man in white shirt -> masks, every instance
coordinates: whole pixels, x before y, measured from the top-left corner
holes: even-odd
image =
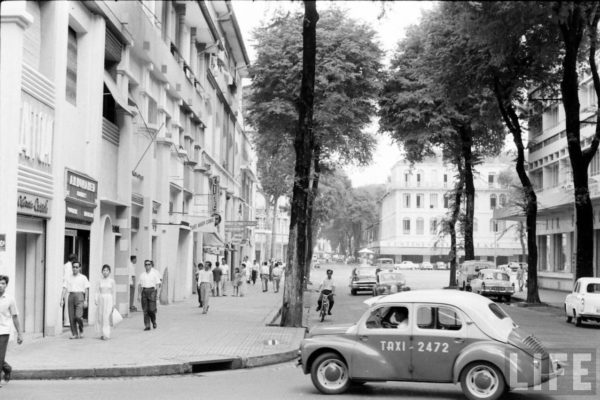
[[[263,292],[267,292],[268,290],[268,283],[270,274],[270,270],[267,262],[265,261],[264,261],[260,269],[260,276],[262,284],[262,288]]]
[[[61,302],[61,308],[65,302],[64,298],[68,292],[68,301],[67,306],[69,314],[69,318],[71,331],[71,339],[79,339],[83,337],[83,309],[88,307],[89,291],[90,284],[86,276],[80,273],[81,266],[78,261],[72,262],[72,275],[67,277],[63,284],[63,290]]]
[[[280,285],[281,278],[282,272],[281,264],[280,262],[276,262],[274,267],[272,271],[274,290],[275,293],[278,293]]]
[[[67,277],[72,276],[73,273],[72,268],[72,263],[77,261],[78,259],[77,255],[72,253],[68,257],[67,261],[63,267],[63,279],[61,289],[66,281]],[[63,326],[70,326],[69,320],[68,309],[67,305],[68,303],[67,293],[64,298],[63,317]]]
[[[209,307],[209,294],[211,291],[213,284],[213,271],[211,271],[212,264],[210,261],[206,261],[204,265],[204,269],[198,272],[198,286],[200,293],[200,297],[203,310],[203,314],[207,314]]]
[[[230,277],[230,269],[226,262],[226,258],[222,258],[221,261],[221,266],[220,266],[222,273],[220,285],[220,290],[222,295],[226,297],[225,290],[226,281],[231,280]]]
[[[130,261],[128,271],[129,277],[130,295],[129,293],[130,305],[130,311],[137,311],[136,307],[134,306],[135,292],[135,279],[136,281],[135,272],[135,265],[137,261],[137,259],[136,255],[131,255],[130,257]]]
[[[153,260],[145,260],[144,263],[145,271],[140,276],[138,280],[138,299],[141,303],[144,316],[145,331],[150,331],[150,322],[155,330],[157,326],[156,322],[157,300],[158,291],[161,284],[159,274],[153,270]]]
[[[23,340],[18,316],[18,312],[14,298],[5,293],[9,280],[8,276],[0,275],[0,366],[4,375],[5,383],[10,380],[12,368],[5,360],[5,357],[9,338],[11,331],[11,324],[14,324],[17,334],[17,343],[21,344]]]
[[[322,299],[324,295],[328,296],[329,302],[329,306],[328,315],[331,315],[331,311],[334,304],[333,296],[335,295],[335,286],[334,282],[332,278],[333,270],[329,269],[327,271],[327,278],[323,280],[319,288],[320,295],[318,300],[318,304],[317,311],[320,311],[322,304]]]

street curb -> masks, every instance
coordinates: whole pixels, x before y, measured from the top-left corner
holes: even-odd
[[[236,357],[224,359],[193,361],[175,364],[170,364],[146,366],[90,368],[73,369],[13,370],[12,379],[17,380],[59,380],[72,379],[95,378],[135,377],[146,376],[177,375],[194,373],[194,366],[202,366],[202,372],[207,372],[221,370],[230,370],[261,367],[290,361],[298,358],[298,349],[278,353],[248,357]]]

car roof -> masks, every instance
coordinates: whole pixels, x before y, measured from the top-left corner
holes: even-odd
[[[582,277],[584,278],[579,278],[578,281],[579,282],[583,284],[592,283],[600,283],[600,277]]]
[[[445,304],[457,307],[467,314],[485,333],[499,340],[506,341],[509,334],[513,326],[513,321],[509,316],[506,320],[495,320],[492,318],[493,314],[489,307],[490,304],[496,304],[491,300],[481,295],[470,292],[448,289],[433,289],[431,290],[414,290],[371,298],[363,302],[372,307],[379,304],[394,303],[434,303]]]
[[[487,268],[483,269],[480,269],[479,271],[480,273],[485,272],[494,272],[505,273],[505,271],[501,269],[497,268]]]

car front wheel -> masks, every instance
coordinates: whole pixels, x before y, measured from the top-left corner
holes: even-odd
[[[312,365],[311,370],[311,378],[314,385],[321,393],[328,394],[339,394],[345,392],[350,385],[351,381],[348,372],[348,368],[344,360],[338,355],[334,353],[324,353],[317,358]]]
[[[495,400],[500,398],[506,390],[506,386],[503,375],[496,367],[489,363],[483,362],[473,362],[463,369],[460,380],[462,390],[466,397],[471,400]]]

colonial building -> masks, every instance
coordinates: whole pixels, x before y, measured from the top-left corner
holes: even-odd
[[[225,257],[233,268],[245,256],[253,256],[252,231],[244,222],[254,220],[253,202],[255,181],[250,144],[241,119],[241,81],[249,61],[236,18],[229,1],[12,1],[2,3],[1,18],[0,188],[0,273],[10,276],[9,292],[15,295],[22,311],[26,333],[52,335],[62,332],[63,322],[59,306],[63,266],[68,253],[77,253],[93,286],[100,278],[102,264],[111,264],[118,288],[117,306],[123,314],[129,313],[128,263],[131,255],[137,255],[136,274],[143,271],[143,259],[152,259],[163,277],[162,303],[188,298],[194,288],[193,264],[203,260]],[[89,322],[93,322],[94,304],[90,303]]]
[[[283,199],[279,199],[277,207],[275,207],[275,215],[273,215],[274,208],[269,205],[262,193],[256,192],[256,218],[257,224],[254,236],[255,242],[255,250],[254,259],[260,262],[270,260],[268,259],[280,260],[285,263],[287,259],[287,253],[289,234],[290,215],[289,214],[289,201],[287,198]]]
[[[565,113],[561,102],[548,102],[544,108],[532,109],[529,124],[528,172],[535,189],[538,200],[537,231],[538,265],[538,282],[540,287],[561,290],[571,290],[573,285],[576,249],[574,199],[572,171],[568,152],[565,125]],[[581,128],[581,142],[583,148],[589,147],[594,135],[597,105],[597,98],[590,75],[581,80],[579,93]],[[600,250],[600,156],[597,152],[589,166],[589,188],[594,210],[594,274],[600,277],[600,258],[597,254]],[[514,212],[498,210],[498,215],[508,219],[520,218]],[[534,92],[532,97],[539,97]]]
[[[412,166],[404,160],[398,162],[392,167],[385,196],[381,199],[379,222],[363,231],[363,238],[368,246],[381,257],[392,257],[397,262],[407,260],[419,263],[426,261],[448,261],[450,242],[449,236],[440,235],[440,224],[444,216],[448,213],[449,199],[447,192],[453,189],[455,172],[452,167],[443,163],[440,158],[430,158]],[[508,160],[489,159],[476,167],[475,182],[476,195],[475,202],[474,239],[476,258],[493,261],[500,265],[520,258],[522,251],[515,223],[511,224],[493,219],[494,208],[507,203],[510,190],[499,183],[499,174],[509,166]],[[465,252],[459,250],[459,256],[463,256]]]

